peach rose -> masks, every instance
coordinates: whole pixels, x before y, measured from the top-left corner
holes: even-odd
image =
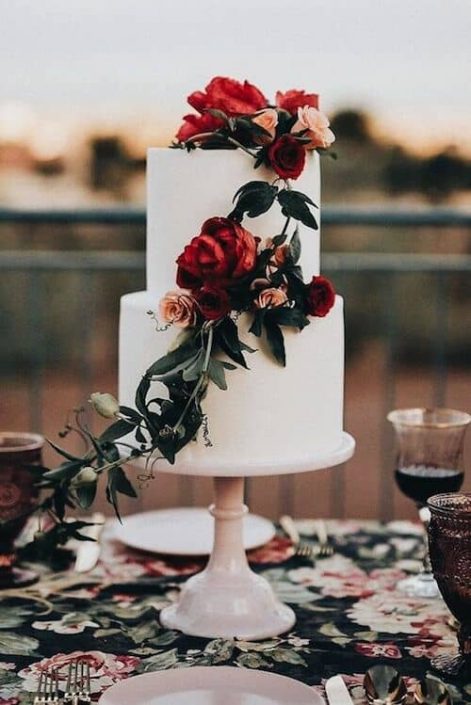
[[[196,322],[197,309],[195,300],[191,295],[182,291],[170,291],[162,298],[159,304],[159,312],[161,319],[169,323],[172,323],[180,327],[184,327],[193,326]]]
[[[252,119],[252,122],[263,128],[268,134],[260,134],[255,138],[255,142],[262,144],[268,144],[272,142],[276,133],[276,127],[278,123],[278,114],[276,110],[272,108],[268,108],[255,115]]]
[[[282,305],[286,303],[288,299],[285,291],[279,288],[268,288],[261,291],[258,297],[255,302],[256,307],[261,309],[266,308],[270,308]]]
[[[335,136],[329,127],[329,121],[326,115],[314,107],[306,106],[302,108],[298,108],[298,118],[292,129],[293,134],[307,129],[306,135],[311,141],[305,146],[309,149],[314,149],[318,147],[325,148],[329,147],[335,141]]]
[[[270,264],[274,265],[278,267],[282,266],[285,262],[289,251],[289,245],[283,244],[273,249],[273,253],[270,259]],[[273,242],[272,238],[267,238],[266,243],[265,241],[264,249],[273,248]]]

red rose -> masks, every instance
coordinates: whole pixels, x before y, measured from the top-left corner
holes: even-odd
[[[234,116],[244,114],[251,114],[267,106],[268,101],[258,88],[246,81],[243,84],[231,78],[219,77],[214,77],[206,87],[204,92],[198,90],[187,97],[188,103],[200,113],[209,109],[217,109],[223,111],[229,116]]]
[[[285,179],[291,178],[296,180],[302,172],[305,164],[306,154],[305,147],[295,138],[289,134],[285,134],[275,141],[269,148],[268,153],[268,157],[272,167],[279,176]]]
[[[216,320],[226,315],[231,310],[231,306],[228,294],[224,289],[217,288],[210,285],[205,285],[198,290],[194,295],[200,310],[204,318],[208,320]]]
[[[291,89],[283,93],[279,91],[276,94],[276,103],[277,107],[286,111],[293,115],[297,115],[297,109],[300,107],[310,106],[318,109],[319,105],[319,96],[316,94],[306,94],[304,90]]]
[[[236,222],[224,217],[212,217],[203,224],[200,235],[194,237],[177,259],[177,283],[181,288],[190,289],[197,289],[203,284],[210,284],[220,287],[228,285],[232,280],[242,277],[253,269],[256,261],[257,251],[257,243],[253,235]]]
[[[326,278],[322,276],[314,276],[309,285],[306,286],[306,313],[311,316],[322,317],[326,316],[334,304],[335,300],[335,290],[331,282]]]
[[[179,141],[184,142],[201,133],[213,132],[223,126],[224,122],[220,119],[215,117],[209,113],[205,113],[204,115],[198,115],[190,114],[183,117],[184,122],[179,129],[176,135],[176,137]]]

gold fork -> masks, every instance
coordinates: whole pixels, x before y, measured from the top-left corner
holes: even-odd
[[[38,688],[33,701],[33,705],[60,705],[61,702],[59,698],[59,681],[57,672],[54,668],[52,671],[41,670],[38,684]]]
[[[90,666],[88,661],[77,659],[69,664],[66,687],[64,697],[64,702],[73,705],[79,705],[79,703],[91,703]]]
[[[327,530],[326,522],[321,519],[315,521],[315,528],[319,542],[316,555],[321,558],[329,557],[333,555],[334,551],[333,545],[330,541]]]
[[[279,521],[280,525],[292,542],[295,550],[295,555],[312,560],[316,559],[317,553],[317,549],[308,543],[301,540],[301,538],[292,517],[288,515],[283,515]]]

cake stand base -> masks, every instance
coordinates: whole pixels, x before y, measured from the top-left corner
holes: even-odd
[[[243,503],[244,478],[225,477],[215,479],[215,503],[208,509],[215,519],[215,534],[213,550],[206,569],[188,580],[182,589],[178,603],[163,609],[160,615],[161,624],[168,628],[177,629],[189,635],[205,637],[238,638],[251,640],[271,637],[287,631],[293,627],[296,618],[293,610],[279,601],[267,580],[253,572],[249,567],[242,541],[242,520],[248,509]]]

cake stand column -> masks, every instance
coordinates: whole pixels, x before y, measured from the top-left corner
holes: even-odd
[[[278,600],[267,580],[250,569],[243,545],[243,518],[248,510],[243,502],[244,478],[228,477],[216,477],[214,481],[215,502],[208,508],[215,520],[215,529],[213,549],[206,568],[186,582],[182,589],[178,603],[163,609],[160,615],[162,625],[194,636],[228,638],[259,639],[271,637],[287,631],[294,625],[295,617],[293,610]]]

